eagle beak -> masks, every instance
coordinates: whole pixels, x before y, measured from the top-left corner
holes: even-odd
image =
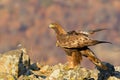
[[[52,23],[51,25],[50,23],[49,28],[54,28],[55,27]]]

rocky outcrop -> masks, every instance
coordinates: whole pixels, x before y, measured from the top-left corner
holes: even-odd
[[[17,77],[20,73],[19,67],[21,67],[22,70],[22,66],[19,65],[21,65],[20,61],[24,62],[23,63],[24,65],[26,60],[27,62],[29,58],[29,56],[23,53],[26,53],[24,48],[22,51],[22,49],[18,49],[16,50],[10,51],[3,53],[0,57],[0,73],[11,74]],[[24,57],[24,58],[22,61],[21,58]],[[28,62],[25,63],[27,64]]]
[[[27,52],[25,48],[21,48],[21,49],[14,50],[3,53],[0,55],[0,76],[4,75],[3,76],[6,74],[7,75],[14,76],[14,78],[18,78],[19,76],[24,75],[30,74],[29,67],[31,67],[30,63],[30,59],[28,55],[27,56]]]
[[[110,67],[109,71],[104,71],[97,69],[91,70],[84,68],[79,65],[74,68],[75,69],[70,69],[67,64],[68,63],[64,64],[60,64],[60,63],[56,65],[52,66],[46,65],[42,65],[38,63],[33,63],[30,59],[29,55],[27,55],[27,50],[25,48],[21,48],[21,49],[14,50],[6,52],[2,54],[0,54],[0,80],[99,80],[104,78],[104,80],[120,80],[120,67],[115,67],[115,71],[114,72],[114,68],[112,65],[111,68]],[[113,70],[113,72],[109,72],[111,71],[112,68]],[[102,75],[103,73],[105,75]],[[109,64],[108,66],[110,66]],[[102,74],[100,74],[101,72]]]

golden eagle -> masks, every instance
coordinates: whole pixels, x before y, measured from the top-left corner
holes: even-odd
[[[63,29],[61,25],[57,23],[52,23],[48,26],[53,29],[55,30],[53,31],[55,31],[57,35],[56,34],[57,39],[56,46],[58,46],[64,49],[64,50],[68,55],[68,59],[70,60],[69,62],[70,66],[74,66],[73,67],[79,64],[82,59],[82,55],[89,58],[94,64],[104,69],[106,69],[106,66],[103,65],[99,59],[97,59],[97,58],[94,54],[88,47],[89,46],[91,46],[102,43],[109,43],[111,42],[103,41],[93,40],[90,38],[89,37],[90,34],[94,34],[95,32],[104,30],[106,29],[102,29],[94,30],[89,32],[79,31],[81,32],[71,31],[67,32]]]

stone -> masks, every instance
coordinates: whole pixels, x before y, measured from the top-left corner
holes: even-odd
[[[5,73],[15,75],[13,76],[17,77],[21,74],[23,74],[21,73],[25,70],[24,67],[25,66],[29,65],[29,57],[26,53],[26,49],[16,49],[18,50],[14,50],[3,53],[2,54],[0,57],[0,73]]]
[[[15,76],[5,73],[0,73],[0,80],[16,80]]]
[[[65,64],[63,64],[59,63],[53,66],[47,65],[42,65],[38,63],[33,63],[30,59],[29,55],[27,55],[27,50],[25,48],[22,48],[18,49],[6,52],[2,54],[0,54],[0,80],[120,80],[120,66],[116,67],[109,63],[102,63],[108,67],[108,69],[106,70],[102,70],[101,68],[97,67],[97,69],[90,70],[80,66],[80,65],[77,66],[72,69],[68,67],[67,63]]]

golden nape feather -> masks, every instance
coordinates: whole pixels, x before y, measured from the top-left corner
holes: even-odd
[[[67,34],[65,30],[64,30],[60,24],[56,23],[52,23],[48,26],[51,28],[55,31],[57,35],[63,34]]]

